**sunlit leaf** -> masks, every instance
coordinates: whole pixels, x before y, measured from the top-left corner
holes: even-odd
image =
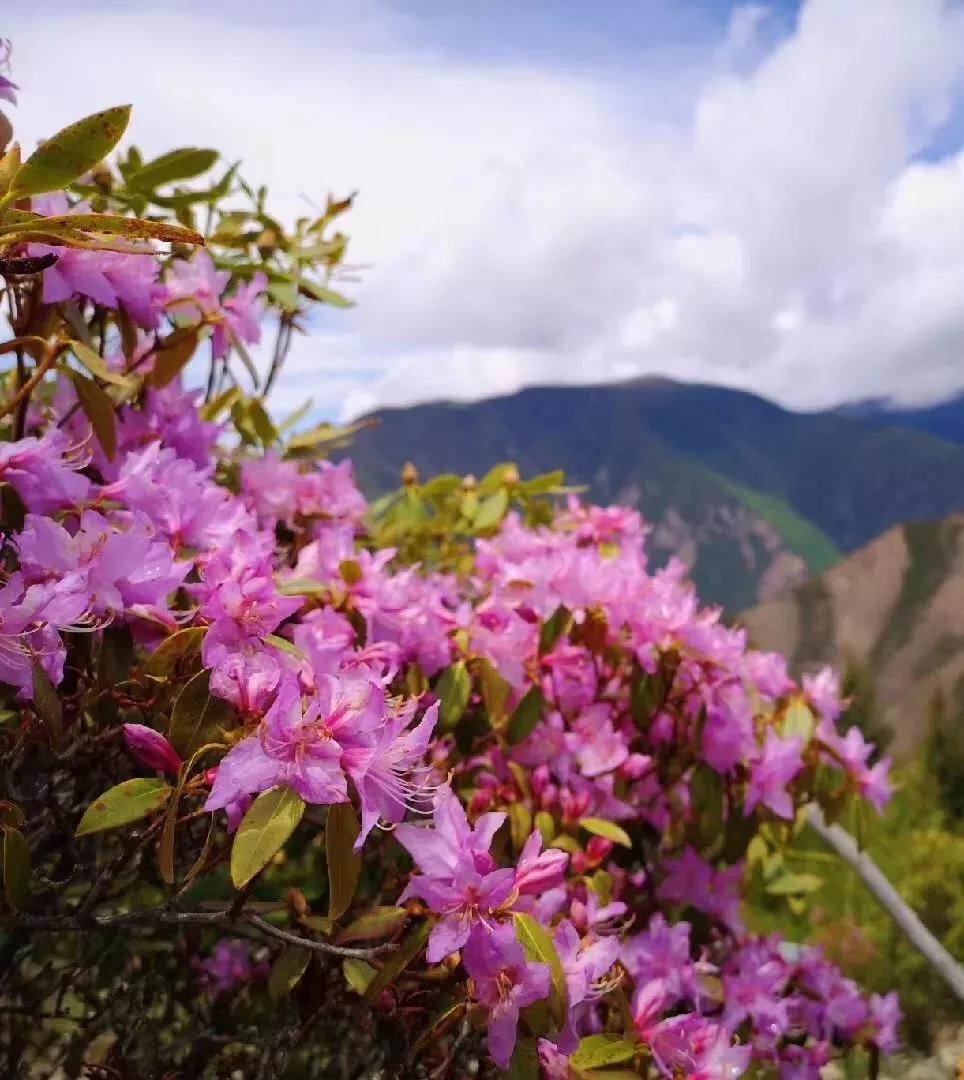
[[[245,815],[236,833],[231,853],[231,878],[236,887],[241,888],[268,863],[290,837],[300,821],[305,809],[305,803],[301,796],[291,788],[283,785],[264,792],[258,796]]]
[[[391,936],[404,924],[408,917],[407,913],[403,908],[391,907],[379,907],[365,913],[350,923],[337,939],[339,944],[346,944],[354,942],[376,940]]]
[[[162,185],[194,178],[210,169],[216,162],[219,156],[216,150],[190,147],[185,147],[168,151],[133,172],[126,177],[127,188],[149,191]]]
[[[268,989],[270,997],[275,1000],[288,996],[303,976],[311,960],[311,953],[309,949],[290,947],[284,950],[273,965],[268,980]]]
[[[630,1060],[636,1052],[636,1047],[630,1042],[615,1034],[593,1034],[581,1039],[578,1047],[571,1057],[570,1062],[578,1068],[597,1069],[608,1065],[617,1064]]]
[[[552,983],[549,1001],[550,1010],[556,1023],[562,1026],[567,1015],[568,1007],[568,995],[564,970],[554,944],[547,930],[531,916],[523,913],[513,913],[517,938],[523,946],[530,961],[544,963],[549,966]]]
[[[109,384],[127,388],[137,384],[137,380],[131,377],[111,370],[101,356],[85,343],[78,341],[71,341],[70,348],[74,355],[87,370],[94,376]]]
[[[360,995],[364,995],[377,974],[376,969],[366,962],[360,959],[351,957],[344,960],[342,967],[347,984],[354,991]]]
[[[627,848],[632,848],[632,842],[625,830],[615,823],[597,817],[586,817],[579,820],[580,826],[591,833]]]
[[[459,660],[444,670],[436,685],[435,692],[440,699],[439,723],[441,730],[448,731],[455,727],[462,715],[469,701],[471,690],[471,681],[465,661]]]
[[[188,658],[199,655],[202,643],[207,632],[207,627],[189,627],[175,632],[163,641],[144,663],[145,674],[157,677],[167,676],[182,666]]]
[[[123,136],[130,118],[131,106],[119,106],[104,110],[71,124],[41,144],[22,165],[11,184],[10,193],[22,197],[61,189],[101,162]]]
[[[93,802],[86,810],[76,830],[76,835],[80,836],[125,825],[142,818],[163,806],[172,793],[172,787],[160,779],[136,778],[124,782],[110,789]]]

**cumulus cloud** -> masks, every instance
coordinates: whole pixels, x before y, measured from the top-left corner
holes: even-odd
[[[419,40],[419,22],[371,0],[351,8],[322,5],[285,19],[283,5],[238,19],[186,10],[174,18],[150,5],[129,11],[72,5],[68,13],[19,13],[7,31],[17,39],[20,135],[41,136],[78,112],[127,98],[136,102],[134,136],[151,151],[177,143],[212,144],[245,161],[245,174],[268,183],[285,213],[304,212],[302,193],[321,201],[326,190],[362,189],[352,224],[354,257],[365,265],[356,311],[324,318],[315,337],[299,343],[279,394],[285,406],[309,392],[324,412],[354,414],[380,404],[486,396],[537,383],[605,381],[652,373],[741,385],[804,408],[888,393],[904,401],[940,397],[964,386],[958,357],[964,338],[964,162],[956,144],[942,146],[960,103],[964,67],[964,17],[957,6],[933,0],[806,0],[790,27],[761,3],[737,6],[715,42],[675,52],[676,64],[572,65],[539,52],[528,61],[476,55]],[[111,63],[91,63],[109,39]]]

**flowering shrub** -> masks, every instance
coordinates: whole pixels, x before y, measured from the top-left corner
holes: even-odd
[[[864,996],[816,951],[747,933],[740,908],[745,859],[777,852],[802,826],[802,807],[815,800],[831,815],[850,798],[885,804],[888,773],[856,730],[838,733],[839,688],[829,672],[795,685],[781,657],[748,650],[742,633],[699,604],[679,565],[647,567],[644,524],[633,510],[584,506],[553,475],[525,481],[508,465],[481,479],[406,475],[403,489],[369,508],[347,462],[324,457],[349,434],[326,425],[292,435],[299,422],[275,425],[263,400],[312,304],[347,304],[332,288],[347,242],[330,228],[349,199],[286,232],[232,167],[209,187],[188,186],[217,164],[213,152],[185,148],[146,162],[132,149],[113,171],[102,162],[125,128],[127,110],[108,110],[53,137],[23,162],[14,146],[0,162],[0,258],[13,335],[0,352],[15,359],[2,393],[3,584],[0,593],[3,879],[0,1050],[8,1074],[55,1062],[93,1076],[470,1075],[729,1078],[751,1071],[803,1079],[854,1045],[886,1051],[895,1044],[896,1000]],[[274,326],[266,373],[247,351]],[[187,366],[207,372],[206,391],[185,388]],[[806,889],[788,873],[776,888],[792,898]]]

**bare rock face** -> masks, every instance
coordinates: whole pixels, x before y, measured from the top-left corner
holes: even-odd
[[[912,751],[927,731],[929,703],[939,690],[949,701],[964,702],[964,514],[895,527],[818,577],[785,591],[738,617],[757,647],[785,652],[799,673],[830,662],[840,670],[854,663],[873,673],[881,719],[894,731],[894,753]]]

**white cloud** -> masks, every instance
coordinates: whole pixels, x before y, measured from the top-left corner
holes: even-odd
[[[16,73],[24,88],[17,117],[22,136],[35,138],[86,111],[126,98],[136,102],[133,137],[154,152],[176,143],[213,144],[244,160],[246,175],[269,184],[283,213],[302,213],[301,191],[321,202],[327,190],[362,189],[351,223],[354,259],[368,263],[356,311],[327,319],[319,337],[299,343],[279,395],[287,405],[308,391],[326,411],[356,412],[376,404],[507,392],[529,383],[599,381],[652,372],[740,384],[806,407],[863,395],[938,396],[964,386],[959,359],[964,337],[964,159],[953,152],[930,162],[915,162],[959,102],[964,71],[964,20],[958,9],[934,0],[807,0],[792,31],[776,38],[776,22],[761,4],[737,8],[717,46],[650,70],[573,70],[542,55],[528,63],[473,60],[416,43],[417,21],[400,22],[374,1],[287,19],[284,4],[239,18],[157,11],[19,11],[5,31],[16,39]]]

